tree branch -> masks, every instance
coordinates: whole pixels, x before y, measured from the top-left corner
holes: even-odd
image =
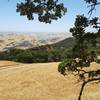
[[[100,77],[98,78],[88,79],[88,80],[83,82],[80,92],[78,98],[78,100],[81,100],[81,97],[83,93],[83,91],[87,83],[95,81],[100,81]]]

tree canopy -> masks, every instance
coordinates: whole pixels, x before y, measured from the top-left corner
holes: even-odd
[[[29,20],[33,20],[34,18],[34,14],[37,14],[38,15],[38,19],[40,22],[51,23],[52,20],[58,20],[56,19],[60,18],[66,13],[67,9],[65,8],[63,3],[59,3],[58,1],[60,0],[24,0],[26,1],[17,4],[17,12],[20,12],[20,15],[26,15]]]
[[[17,3],[17,7],[16,11],[21,13],[19,14],[22,16],[28,16],[26,17],[30,20],[33,20],[34,18],[34,14],[37,14],[38,16],[38,20],[41,22],[50,23],[53,21],[51,20],[56,20],[62,17],[67,11],[67,7],[65,7],[63,3],[59,3],[60,0],[25,0],[20,3]],[[95,6],[100,4],[100,0],[84,0],[89,6],[87,7],[90,7],[90,11],[88,12],[91,16],[93,10],[95,9]]]

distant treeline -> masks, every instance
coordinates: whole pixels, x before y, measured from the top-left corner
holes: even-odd
[[[28,63],[39,63],[50,62],[54,62],[63,61],[61,60],[66,59],[67,52],[68,54],[70,51],[69,47],[70,48],[71,48],[73,44],[73,42],[72,44],[73,40],[72,38],[68,38],[68,39],[63,40],[57,43],[50,45],[48,45],[36,47],[26,50],[17,49],[13,48],[9,49],[6,51],[0,52],[0,60],[10,60],[19,62]]]
[[[11,48],[6,51],[0,52],[0,60],[8,60],[20,62],[25,63],[41,63],[52,62],[56,62],[61,61],[67,58],[71,53],[72,48],[74,44],[74,40],[73,38],[70,38],[63,40],[57,43],[50,45],[43,46],[37,47],[31,49],[23,50],[19,49]],[[96,52],[94,53],[100,54],[100,39],[98,39],[98,46],[96,47],[91,48],[90,47],[89,52],[94,51]]]
[[[10,49],[6,51],[2,52],[0,52],[0,60],[8,60],[20,62],[25,63],[38,63],[53,62],[57,62],[62,60],[65,59],[67,54],[65,53],[68,53],[68,50],[63,49],[61,50],[62,49],[58,50],[54,50],[53,48],[53,50],[49,48],[45,49],[41,49],[35,50],[28,50],[14,49]]]

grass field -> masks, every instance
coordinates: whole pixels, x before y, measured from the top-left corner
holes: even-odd
[[[7,61],[0,61],[0,100],[77,100],[77,96],[79,95],[79,92],[82,82],[78,82],[78,77],[70,73],[68,75],[64,76],[60,74],[57,70],[57,67],[59,63],[49,63],[31,64],[24,64]],[[82,100],[100,100],[100,83],[96,84],[97,83],[89,83],[85,88],[84,92],[83,93]],[[100,65],[92,62],[91,69],[88,70],[100,69]]]

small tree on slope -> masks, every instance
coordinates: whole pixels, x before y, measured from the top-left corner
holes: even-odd
[[[77,76],[78,75],[80,79],[80,80],[84,81],[83,82],[78,99],[79,100],[81,100],[81,96],[85,85],[90,82],[93,81],[100,81],[100,70],[92,71],[88,71],[88,72],[82,68],[85,67],[90,67],[90,63],[96,60],[96,55],[94,51],[89,52],[89,50],[87,50],[93,46],[96,46],[96,39],[98,36],[98,31],[94,33],[92,32],[86,32],[85,29],[90,26],[93,26],[93,28],[96,28],[94,22],[93,24],[94,19],[90,20],[85,17],[83,16],[85,15],[78,15],[76,18],[75,24],[74,24],[75,26],[69,30],[71,31],[69,32],[72,32],[72,34],[75,40],[75,44],[73,48],[72,49],[70,57],[69,54],[67,58],[67,59],[61,63],[59,65],[58,70],[61,74],[65,75],[66,74],[66,70],[74,72],[78,72]],[[98,18],[95,18],[96,23],[98,22]],[[85,76],[88,75],[88,77]]]

